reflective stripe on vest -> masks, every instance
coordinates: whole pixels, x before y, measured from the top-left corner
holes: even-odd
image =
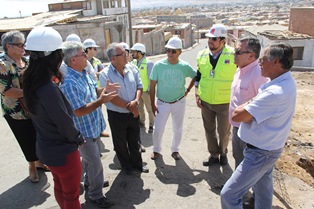
[[[220,55],[215,70],[211,65],[209,57],[209,49],[206,49],[200,52],[199,53],[197,58],[198,68],[201,74],[201,78],[199,82],[198,93],[202,101],[204,101],[210,104],[224,104],[230,102],[231,84],[237,67],[234,63],[234,49],[226,45]]]

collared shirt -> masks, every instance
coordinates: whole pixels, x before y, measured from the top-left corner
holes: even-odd
[[[258,94],[249,104],[244,107],[254,118],[251,123],[241,122],[238,135],[244,142],[251,144],[261,149],[268,150],[275,150],[283,148],[284,146],[290,130],[292,119],[295,110],[296,98],[296,85],[290,71],[289,71],[261,86]]]
[[[0,88],[1,100],[1,104],[3,115],[7,115],[14,119],[19,120],[29,119],[29,118],[24,112],[21,106],[19,99],[6,96],[4,94],[8,89],[15,88],[22,89],[22,78],[23,72],[28,66],[28,62],[23,56],[22,59],[25,63],[25,67],[21,70],[10,57],[6,54],[4,54],[4,55],[0,57]]]
[[[111,84],[112,83],[118,82],[121,87],[118,92],[118,96],[122,99],[127,102],[134,100],[136,97],[136,93],[138,89],[142,89],[143,88],[140,76],[138,70],[135,65],[127,64],[125,65],[124,70],[124,76],[123,76],[116,70],[112,64],[110,64],[110,65],[100,72],[100,76],[99,78],[101,87],[106,86],[106,83],[109,78]],[[110,102],[109,101],[106,105],[107,109],[113,111],[121,113],[129,113],[129,111],[125,108],[124,108],[117,106]]]
[[[239,127],[240,123],[232,121],[231,117],[233,112],[235,108],[244,103],[250,100],[257,95],[259,87],[263,84],[267,82],[269,79],[261,75],[261,70],[258,61],[254,61],[254,62],[242,68],[238,67],[233,80],[231,87],[231,93],[229,111],[229,121],[232,126]]]
[[[60,87],[62,91],[70,103],[73,110],[75,110],[85,106],[89,103],[93,102],[97,99],[96,84],[92,79],[87,73],[86,70],[79,72],[67,66],[67,73],[64,82]],[[83,116],[78,117],[74,115],[73,117],[75,125],[80,131],[84,137],[89,138],[95,138],[99,137],[100,133],[105,129],[106,125],[101,111],[101,107],[98,107],[97,109],[90,113]]]

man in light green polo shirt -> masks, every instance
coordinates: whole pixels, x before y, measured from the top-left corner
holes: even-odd
[[[150,78],[150,93],[152,109],[155,116],[155,129],[153,135],[153,152],[150,159],[156,159],[159,155],[161,148],[162,138],[167,120],[170,114],[172,115],[173,135],[171,150],[172,154],[171,155],[175,160],[179,160],[181,158],[179,152],[179,146],[182,138],[184,114],[185,112],[185,97],[193,86],[196,74],[196,70],[191,67],[189,63],[179,59],[182,51],[182,42],[180,38],[176,37],[172,37],[165,46],[167,53],[167,58],[155,63]],[[188,88],[186,90],[185,88],[186,77],[192,78]],[[155,94],[155,88],[157,84],[157,95]],[[155,96],[157,96],[157,101],[155,102]]]

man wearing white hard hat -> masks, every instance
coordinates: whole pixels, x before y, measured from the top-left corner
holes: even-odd
[[[237,67],[234,63],[234,49],[226,44],[227,31],[224,25],[220,24],[216,24],[211,27],[208,34],[204,34],[208,37],[208,48],[199,52],[197,57],[198,69],[195,83],[196,91],[196,102],[198,107],[201,108],[203,123],[205,129],[207,144],[207,148],[210,154],[209,158],[203,162],[203,166],[210,166],[214,164],[228,165],[227,152],[227,148],[229,140],[230,130],[230,126],[228,118],[228,113],[231,89],[231,85]],[[217,127],[218,137],[216,133],[216,126]]]
[[[104,67],[101,61],[97,58],[96,59],[97,52],[97,48],[99,48],[99,47],[93,39],[86,39],[83,43],[85,47],[85,52],[87,56],[88,61],[90,62],[94,69],[97,75],[102,69],[103,71]]]
[[[192,68],[190,64],[178,58],[182,52],[182,42],[180,38],[176,37],[171,37],[165,47],[167,54],[167,58],[157,62],[154,66],[150,78],[150,93],[152,109],[155,116],[155,129],[153,135],[153,152],[150,159],[155,160],[160,154],[161,150],[162,138],[167,120],[170,114],[172,115],[173,135],[171,150],[172,154],[171,155],[175,160],[179,160],[181,157],[179,153],[179,146],[182,138],[183,128],[183,124],[185,109],[185,105],[186,101],[185,97],[193,86],[196,74],[196,70]],[[185,88],[186,78],[188,77],[192,78],[192,79],[187,89]],[[155,96],[158,98],[155,104]],[[155,94],[156,90],[155,89],[157,85],[157,94]]]
[[[146,53],[146,48],[143,44],[139,43],[136,43],[131,49],[131,51],[133,59],[132,63],[138,67],[142,82],[143,86],[143,91],[139,104],[140,123],[141,127],[145,127],[145,117],[144,104],[147,111],[149,118],[149,126],[148,133],[152,133],[153,132],[154,120],[154,115],[151,108],[151,103],[149,93],[149,84],[150,82],[149,77],[151,73],[154,63],[148,59],[147,60]]]

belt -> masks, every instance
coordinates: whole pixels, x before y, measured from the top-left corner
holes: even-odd
[[[176,100],[171,102],[167,102],[162,100],[158,98],[158,100],[164,103],[173,104],[179,101],[185,97],[183,95],[182,97]]]
[[[255,149],[261,149],[257,147],[248,143],[246,144],[248,148]]]

